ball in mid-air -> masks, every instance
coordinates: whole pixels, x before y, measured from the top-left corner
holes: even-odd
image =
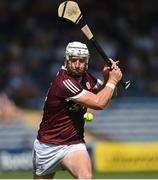
[[[88,113],[88,112],[84,114],[83,118],[85,121],[89,121],[89,122],[93,120],[93,118],[94,118],[92,113]]]

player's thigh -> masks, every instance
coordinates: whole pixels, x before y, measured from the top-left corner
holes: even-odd
[[[91,161],[87,151],[83,150],[78,150],[67,154],[63,159],[61,163],[62,163],[62,165],[66,167],[74,177],[78,178],[79,177],[90,177],[92,176],[92,172]]]

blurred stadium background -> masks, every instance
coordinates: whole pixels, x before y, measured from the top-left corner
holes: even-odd
[[[109,57],[120,60],[120,65],[124,74],[126,79],[130,79],[132,83],[131,87],[126,91],[118,86],[118,98],[111,101],[107,108],[102,111],[93,111],[95,118],[92,123],[86,123],[86,131],[85,136],[87,143],[88,150],[92,159],[95,178],[158,178],[158,77],[158,26],[157,22],[158,12],[158,0],[152,0],[148,1],[142,0],[112,0],[108,1],[86,0],[80,0],[79,3],[87,21],[96,37],[103,47]],[[89,43],[79,29],[67,21],[62,20],[57,17],[57,11],[58,5],[63,1],[59,0],[0,0],[0,178],[32,178],[31,171],[32,166],[31,157],[31,152],[34,138],[35,138],[42,114],[42,109],[46,92],[50,82],[57,72],[58,68],[63,64],[64,49],[69,41],[78,40],[84,42],[89,46],[91,57],[89,69],[96,77],[101,78],[101,71],[104,63],[101,58]],[[63,173],[59,174],[59,178],[71,177]]]

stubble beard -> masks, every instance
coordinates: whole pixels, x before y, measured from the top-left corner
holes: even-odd
[[[76,78],[80,78],[81,77],[85,74],[86,70],[86,68],[85,68],[82,70],[81,70],[78,68],[75,69],[71,68],[68,66],[67,69],[69,74],[72,76]]]

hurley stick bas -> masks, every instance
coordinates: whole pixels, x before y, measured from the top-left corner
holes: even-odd
[[[98,52],[102,57],[108,66],[111,68],[112,65],[111,62],[106,54],[103,49],[97,41],[94,36],[86,22],[84,20],[83,16],[79,7],[77,3],[78,2],[72,1],[65,1],[61,3],[58,8],[58,16],[62,18],[68,19],[69,20],[80,27],[81,30],[88,39],[89,40],[90,40]],[[130,86],[130,81],[128,81],[124,82],[121,78],[120,84],[126,89]]]

